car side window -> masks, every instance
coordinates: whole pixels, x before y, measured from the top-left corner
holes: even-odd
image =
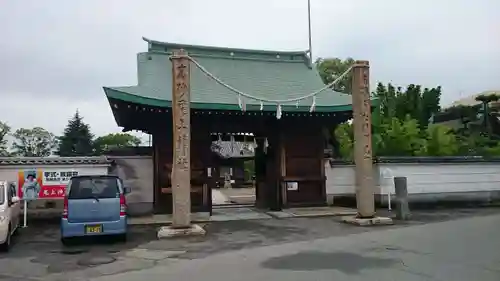
[[[10,184],[9,187],[9,192],[11,193],[10,198],[17,196],[16,188],[15,184]]]
[[[10,206],[12,202],[12,199],[13,195],[11,185],[9,185],[7,191],[7,200],[9,201],[7,201],[9,205]]]

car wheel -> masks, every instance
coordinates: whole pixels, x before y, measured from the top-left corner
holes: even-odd
[[[10,250],[11,244],[11,227],[9,224],[8,233],[7,231],[7,236],[4,243],[0,244],[0,251],[4,252],[8,252]]]
[[[126,242],[127,240],[127,234],[126,233],[118,235],[118,237],[117,237],[120,242]]]
[[[69,238],[65,237],[61,237],[60,240],[63,245],[66,246],[70,245],[70,241]]]

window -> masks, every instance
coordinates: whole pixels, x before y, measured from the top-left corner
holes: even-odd
[[[120,194],[120,187],[119,179],[115,177],[75,177],[77,178],[72,178],[69,184],[69,192],[68,199],[89,199],[96,198],[94,199],[109,198],[118,198]]]

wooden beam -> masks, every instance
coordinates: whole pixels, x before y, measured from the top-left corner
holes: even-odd
[[[173,140],[174,145],[173,158],[172,180],[173,206],[173,218],[172,227],[177,228],[190,227],[191,223],[191,174],[190,151],[191,134],[190,113],[190,62],[187,57],[187,53],[183,50],[174,51],[172,59],[172,91]]]

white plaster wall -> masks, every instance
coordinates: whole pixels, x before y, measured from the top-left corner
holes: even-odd
[[[354,165],[344,165],[332,167],[327,163],[325,165],[326,187],[326,192],[327,194],[347,195],[355,193],[355,172]],[[378,167],[376,165],[374,168],[374,181],[376,189],[378,193],[380,189],[379,174]]]
[[[389,192],[394,195],[393,177],[407,177],[408,195],[416,195],[446,193],[467,193],[490,192],[500,192],[500,163],[494,162],[477,162],[475,163],[449,163],[445,164],[441,163],[403,163],[379,164],[374,166],[375,193],[385,195]],[[355,188],[354,165],[342,165],[330,167],[330,165],[325,165],[326,185],[327,193],[330,197],[335,195],[340,196],[351,195],[355,195]]]
[[[152,156],[110,156],[109,159],[114,161],[114,165],[111,169],[110,174],[119,176],[123,181],[125,186],[129,187],[132,191],[127,196],[128,213],[132,215],[141,215],[150,213],[153,211],[154,191],[154,168]]]
[[[353,194],[354,192],[355,181],[354,170],[354,165],[347,165],[337,166],[331,167],[329,163],[325,163],[326,189],[327,195],[332,194],[340,195],[345,194]]]
[[[500,163],[462,163],[432,164],[379,164],[378,167],[381,172],[387,171],[389,175],[386,179],[384,194],[388,191],[395,193],[394,189],[392,177],[404,176],[407,177],[408,193],[413,194],[461,192],[500,191]]]

